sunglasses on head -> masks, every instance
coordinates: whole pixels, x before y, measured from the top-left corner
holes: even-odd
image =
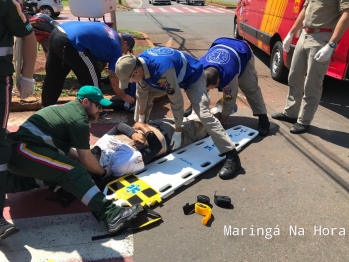
[[[102,105],[101,105],[95,101],[88,99],[89,101],[95,104],[95,105],[98,109],[102,109]]]

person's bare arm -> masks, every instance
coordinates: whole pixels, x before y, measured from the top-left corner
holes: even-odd
[[[349,9],[346,9],[342,11],[342,15],[339,20],[334,30],[334,32],[330,40],[329,41],[331,42],[338,43],[341,38],[349,27]]]
[[[34,32],[32,32],[32,33],[22,38],[23,43],[22,44],[23,63],[22,70],[22,76],[28,78],[33,78],[34,69],[36,60],[37,52],[37,43],[36,38]]]
[[[97,160],[93,155],[89,149],[77,149],[77,155],[78,153],[80,163],[85,166],[88,171],[88,172],[101,176],[104,174],[105,170],[106,169],[102,168]]]
[[[134,104],[134,98],[126,94],[124,90],[119,88],[119,79],[115,72],[111,70],[108,70],[110,82],[112,86],[113,90],[117,96],[121,98],[124,101],[132,104],[133,102]]]

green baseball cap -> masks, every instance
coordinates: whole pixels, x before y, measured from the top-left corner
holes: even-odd
[[[78,100],[86,98],[99,104],[103,106],[108,106],[112,105],[112,102],[111,101],[104,98],[101,91],[98,87],[86,85],[80,88],[77,94],[77,98],[80,99]]]

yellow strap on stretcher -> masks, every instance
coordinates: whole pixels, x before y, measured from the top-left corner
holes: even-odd
[[[159,192],[153,188],[143,180],[139,178],[133,174],[128,174],[124,176],[110,182],[106,185],[111,191],[115,193],[115,200],[121,199],[131,206],[132,206],[138,203],[142,205],[147,214],[152,216],[154,218],[142,224],[137,226],[136,228],[140,228],[148,225],[162,219],[162,217],[156,212],[150,209],[151,205],[162,202]]]
[[[109,189],[115,193],[115,200],[121,199],[128,203],[130,206],[134,205],[138,203],[142,205],[142,206],[146,205],[150,207],[150,206],[155,204],[156,202],[160,203],[162,200],[160,196],[160,193],[149,185],[143,180],[139,178],[133,174],[128,174],[108,183],[107,186]]]

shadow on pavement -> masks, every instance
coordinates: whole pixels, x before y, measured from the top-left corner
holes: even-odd
[[[335,144],[344,148],[348,148],[349,150],[349,133],[335,130],[331,130],[319,128],[315,126],[311,125],[308,132],[310,134],[317,136],[322,139],[333,144]]]

